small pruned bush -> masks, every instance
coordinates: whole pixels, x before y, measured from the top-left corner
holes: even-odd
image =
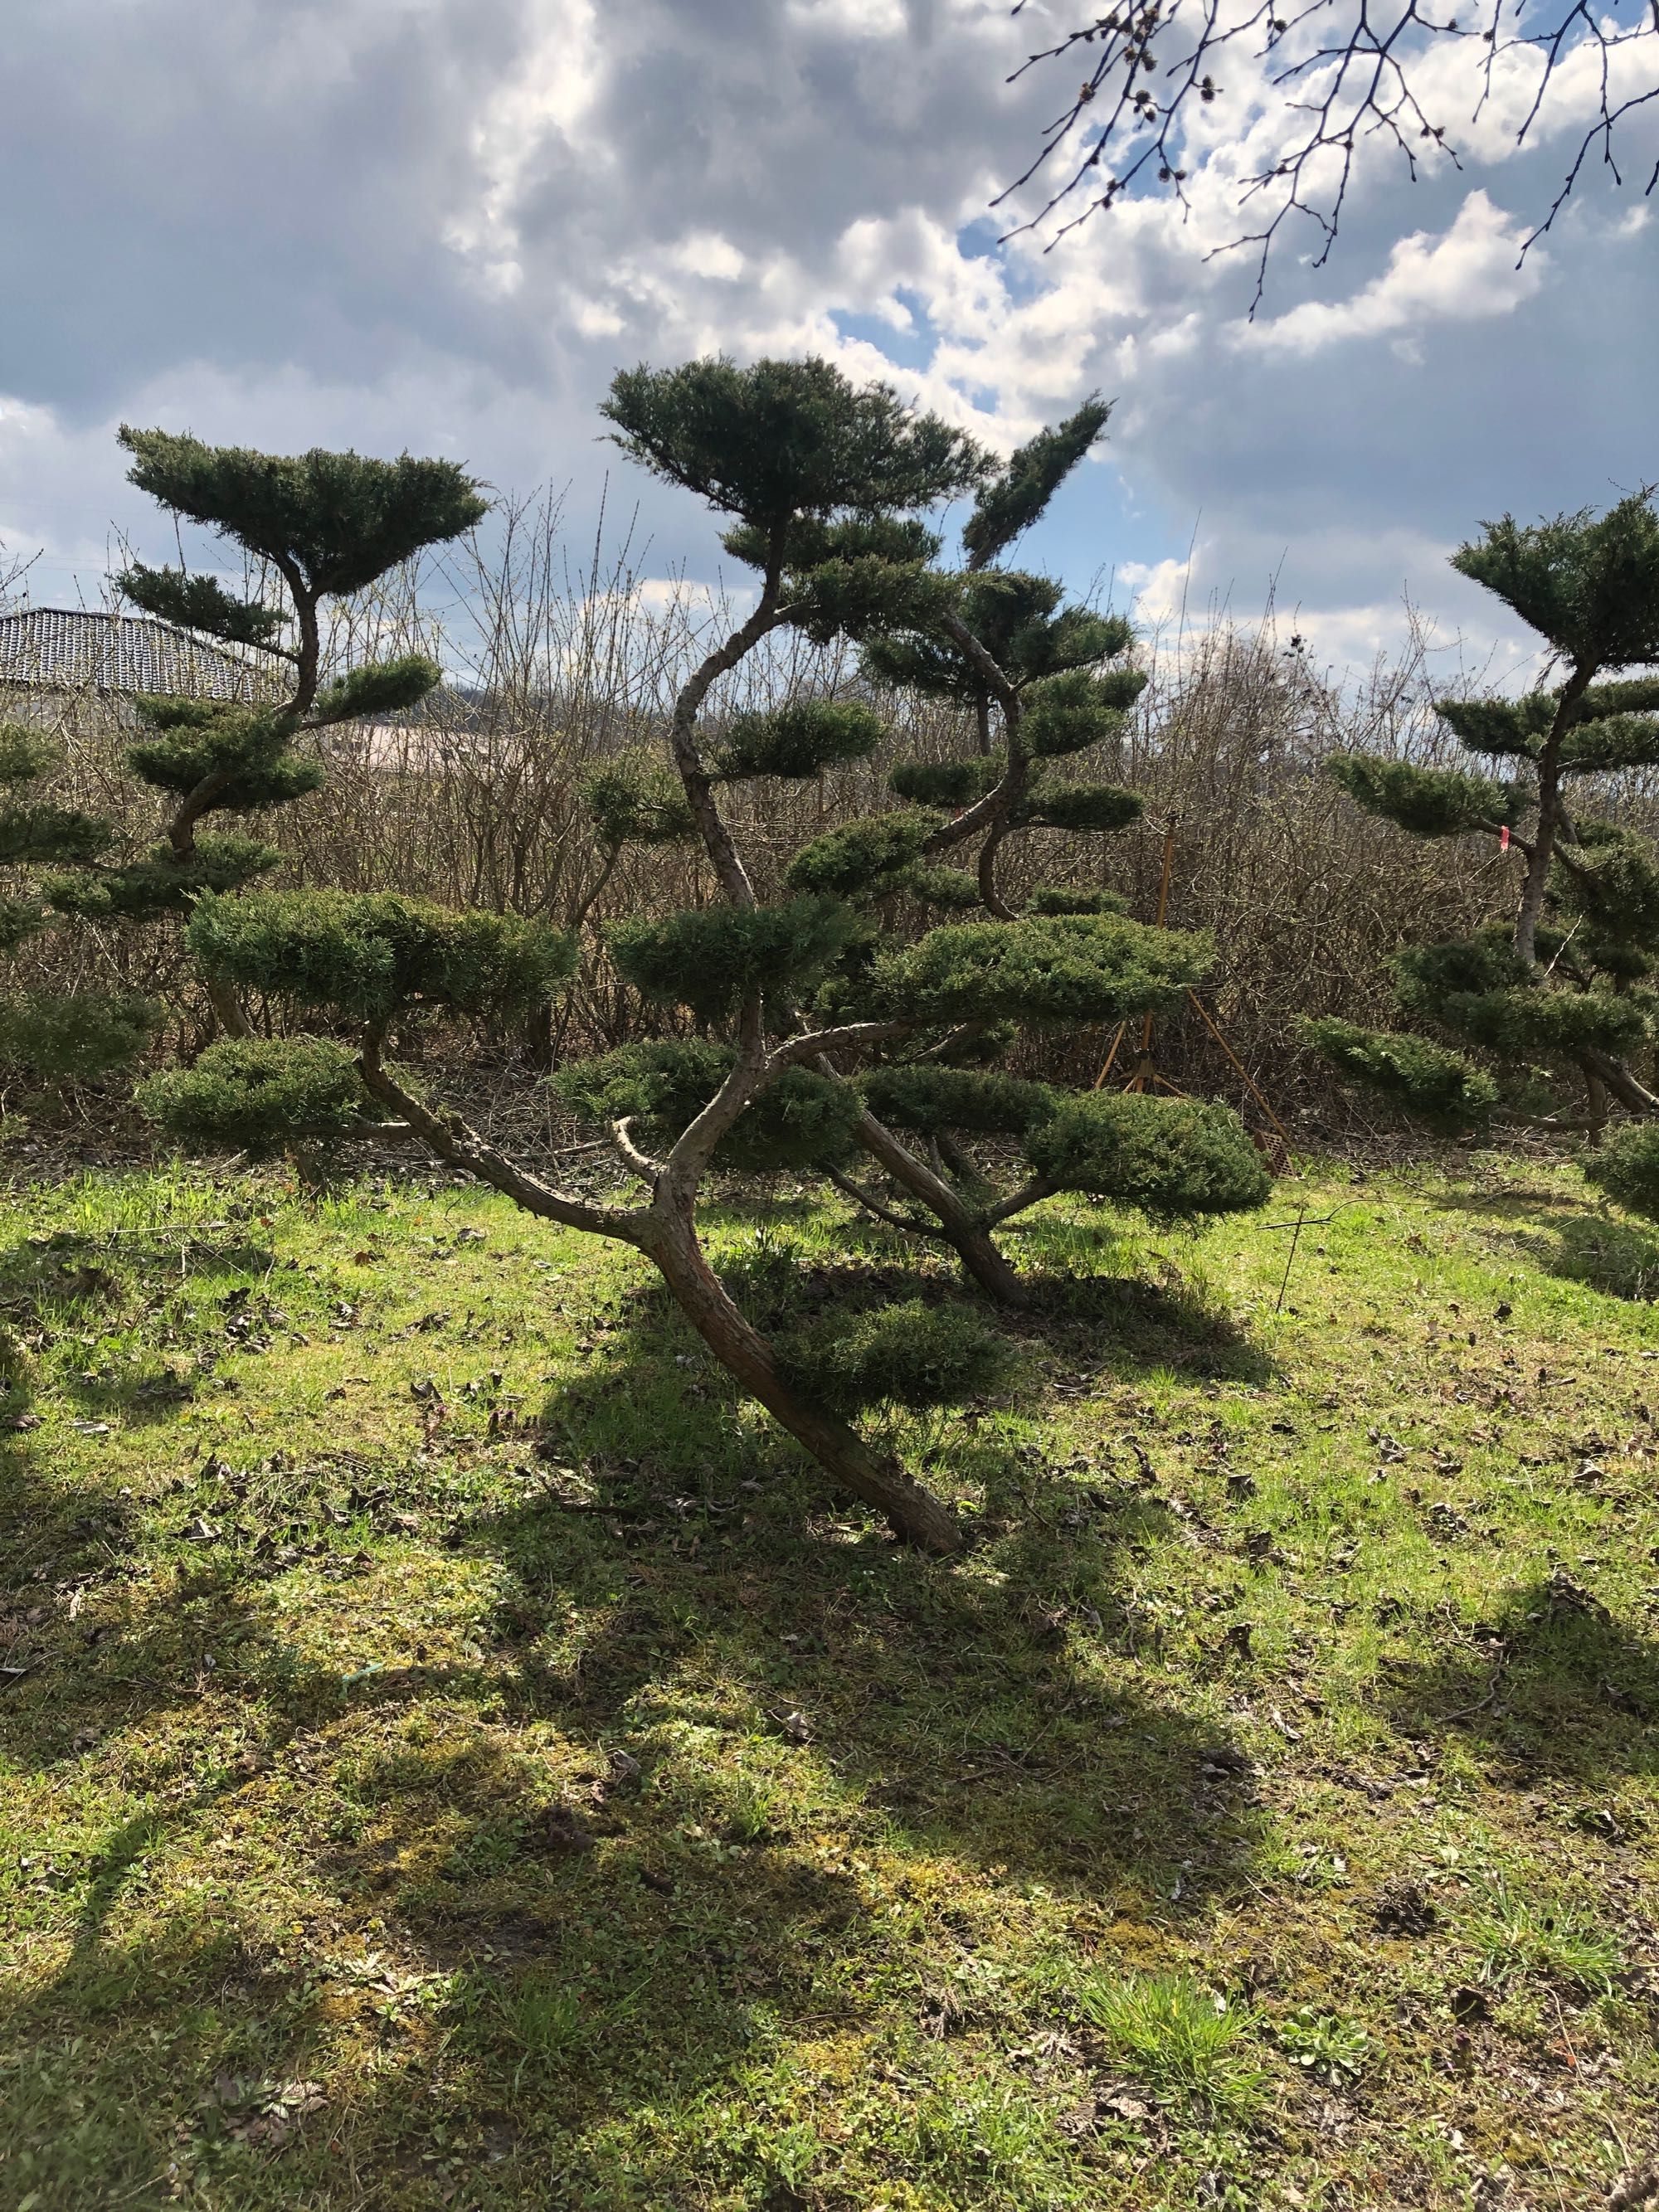
[[[828,1315],[794,1331],[779,1342],[779,1361],[797,1387],[837,1411],[884,1406],[922,1409],[954,1404],[993,1393],[1006,1382],[1012,1364],[1007,1345],[979,1315],[961,1305],[929,1306],[918,1299],[853,1315]]]
[[[1056,1190],[1075,1191],[1136,1209],[1159,1221],[1186,1220],[1254,1209],[1266,1201],[1272,1179],[1236,1113],[1218,1104],[1123,1092],[1095,1091],[1066,1097],[1027,1137],[1026,1153],[1040,1176]]]
[[[1498,1100],[1498,1087],[1492,1077],[1459,1053],[1410,1033],[1372,1031],[1332,1016],[1307,1021],[1302,1031],[1312,1046],[1346,1077],[1362,1081],[1430,1125],[1452,1133],[1483,1126]]]
[[[207,1047],[191,1066],[161,1071],[137,1086],[136,1101],[145,1116],[183,1144],[261,1156],[301,1141],[343,1136],[368,1128],[380,1117],[362,1089],[354,1054],[331,1040],[300,1036],[279,1039],[252,1038],[222,1039]]]

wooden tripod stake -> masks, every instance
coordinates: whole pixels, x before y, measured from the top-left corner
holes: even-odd
[[[1186,996],[1288,1151],[1291,1141],[1288,1132],[1196,993],[1189,988]],[[1189,1096],[1159,1071],[1151,1053],[1155,1017],[1150,1011],[1143,1018],[1138,1052],[1124,1088],[1126,1091],[1140,1093],[1155,1087],[1179,1098]],[[1171,886],[1176,825],[1173,817],[1166,823],[1160,884],[1155,917],[1156,927],[1164,926]],[[1111,1073],[1129,1027],[1127,1018],[1117,1025],[1093,1089],[1103,1088]]]

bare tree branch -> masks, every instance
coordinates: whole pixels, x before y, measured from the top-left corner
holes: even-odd
[[[1261,302],[1270,252],[1294,217],[1312,225],[1320,242],[1311,265],[1322,267],[1336,242],[1360,144],[1378,137],[1401,156],[1412,182],[1432,155],[1464,165],[1429,89],[1433,58],[1447,41],[1475,42],[1482,50],[1472,124],[1494,95],[1494,71],[1510,58],[1532,56],[1542,64],[1515,143],[1524,145],[1568,64],[1589,51],[1598,60],[1599,106],[1577,145],[1553,201],[1522,243],[1521,258],[1553,225],[1596,149],[1616,184],[1622,184],[1614,134],[1635,111],[1659,99],[1659,0],[1613,0],[1599,12],[1589,0],[1479,0],[1468,21],[1446,0],[1129,0],[1030,53],[1009,82],[1056,64],[1085,71],[1025,169],[993,204],[1002,207],[1042,177],[1048,195],[1007,237],[1040,230],[1061,214],[1046,247],[1127,197],[1162,187],[1190,213],[1189,123],[1227,91],[1217,74],[1230,57],[1266,65],[1266,86],[1291,126],[1275,161],[1239,178],[1240,208],[1259,202],[1267,210],[1261,225],[1210,254],[1255,249],[1257,272],[1250,315]],[[1614,57],[1640,46],[1642,75],[1656,81],[1620,91]],[[1031,0],[1017,0],[1011,14],[1024,15]],[[1659,186],[1657,162],[1645,191]]]

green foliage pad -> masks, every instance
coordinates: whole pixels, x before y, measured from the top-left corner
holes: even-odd
[[[206,971],[222,981],[351,1017],[382,1020],[416,1003],[481,1017],[510,1019],[546,1002],[574,970],[576,946],[567,934],[539,922],[477,910],[455,911],[392,893],[357,894],[323,890],[258,894],[240,898],[204,897],[186,931],[190,949]]]
[[[191,1067],[164,1070],[137,1087],[139,1110],[175,1139],[188,1146],[242,1152],[257,1158],[297,1142],[337,1138],[369,1128],[381,1116],[359,1081],[354,1055],[333,1041],[301,1036],[281,1039],[222,1039],[209,1046]]]
[[[1068,1097],[1027,1137],[1026,1152],[1036,1170],[1057,1189],[1072,1190],[1141,1211],[1157,1220],[1173,1221],[1252,1210],[1266,1201],[1272,1180],[1236,1113],[1220,1105],[1097,1091]]]

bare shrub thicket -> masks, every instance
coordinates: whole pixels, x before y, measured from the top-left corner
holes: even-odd
[[[288,880],[417,892],[447,902],[592,922],[697,902],[704,863],[692,848],[630,848],[608,866],[581,800],[582,781],[599,763],[658,738],[677,687],[732,611],[717,591],[647,575],[632,544],[571,562],[556,500],[512,506],[493,533],[396,574],[340,611],[326,650],[335,667],[419,648],[439,659],[449,678],[407,724],[356,730],[332,740],[327,787],[283,812]],[[1025,865],[1045,880],[1118,889],[1144,920],[1157,911],[1168,827],[1175,829],[1167,917],[1173,927],[1212,931],[1222,954],[1207,999],[1242,1061],[1279,1108],[1337,1111],[1334,1092],[1295,1035],[1298,1014],[1340,1012],[1362,1021],[1383,1018],[1391,1002],[1385,963],[1399,944],[1467,928],[1507,896],[1508,863],[1459,839],[1425,844],[1361,815],[1318,769],[1328,754],[1356,747],[1432,761],[1445,742],[1431,706],[1430,658],[1420,637],[1358,682],[1329,680],[1282,641],[1270,617],[1253,627],[1220,617],[1144,646],[1152,678],[1109,772],[1147,797],[1143,823],[1111,841],[1041,833]],[[763,895],[805,839],[870,807],[891,762],[878,757],[807,785],[735,786],[725,803],[757,860]],[[67,793],[123,823],[137,843],[154,835],[151,797],[120,771],[126,717],[116,702],[66,696],[55,702]],[[753,654],[723,704],[730,711],[826,690],[868,696],[851,652],[816,650],[789,631],[773,652]],[[165,989],[176,980],[175,932],[160,930],[54,937],[49,956],[134,989]],[[1242,1086],[1209,1031],[1190,1009],[1159,1029],[1158,1064],[1176,1084],[1237,1097]],[[572,1045],[618,1042],[638,1032],[640,1010],[592,963],[557,1016]],[[967,748],[948,705],[881,697],[907,757],[957,757]],[[1046,1045],[1048,1073],[1072,1080],[1099,1066],[1108,1038],[1083,1030]],[[515,1050],[531,1039],[483,1041]]]

